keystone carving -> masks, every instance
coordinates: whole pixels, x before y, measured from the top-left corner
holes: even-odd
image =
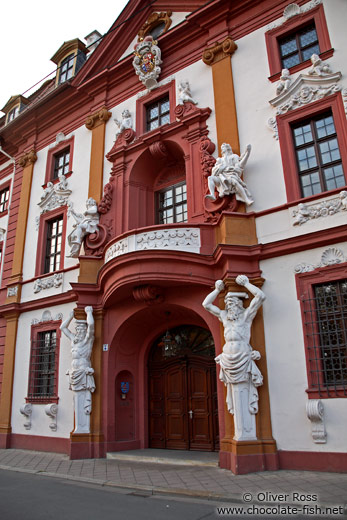
[[[134,288],[133,293],[134,298],[136,301],[143,302],[147,305],[151,305],[161,303],[164,301],[164,296],[163,296],[161,288],[151,285],[143,285]]]

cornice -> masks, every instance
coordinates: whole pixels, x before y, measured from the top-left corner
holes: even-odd
[[[35,163],[37,159],[37,156],[35,150],[31,150],[31,151],[25,154],[20,158],[18,162],[20,166],[24,168],[27,166]]]
[[[87,117],[85,124],[86,128],[90,130],[94,129],[102,124],[104,124],[109,120],[112,115],[112,113],[108,111],[104,106],[103,108],[91,115]]]
[[[207,65],[213,65],[218,62],[230,56],[231,57],[238,47],[229,35],[222,43],[216,42],[213,46],[208,48],[204,50],[202,58],[203,62]]]

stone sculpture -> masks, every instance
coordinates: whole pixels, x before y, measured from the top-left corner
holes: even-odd
[[[86,210],[84,214],[77,214],[70,204],[69,212],[74,218],[77,224],[74,224],[72,232],[68,235],[68,242],[71,248],[69,257],[75,258],[79,256],[82,243],[84,238],[87,234],[96,233],[98,229],[99,219],[99,215],[96,202],[93,198],[89,198],[86,202]]]
[[[161,70],[160,66],[162,62],[161,57],[161,52],[156,40],[153,40],[153,36],[149,35],[135,45],[133,64],[135,70],[141,82],[150,90],[158,86],[157,79],[159,77]]]
[[[117,132],[116,133],[116,137],[120,134],[125,130],[128,129],[132,129],[132,118],[130,113],[128,109],[125,109],[122,113],[122,117],[121,121],[118,121],[115,117],[114,121],[118,128]]]
[[[245,183],[241,177],[251,151],[251,145],[248,145],[243,155],[239,156],[233,153],[230,144],[223,143],[221,147],[222,156],[217,158],[215,165],[212,169],[211,174],[208,178],[208,182],[209,194],[205,197],[216,201],[215,192],[216,188],[220,197],[223,197],[227,195],[235,194],[236,199],[243,202],[247,205],[251,205],[254,201]]]
[[[276,89],[276,93],[277,95],[281,94],[285,92],[290,88],[291,82],[290,71],[287,69],[282,69],[282,72],[280,77],[280,81],[277,86]]]
[[[182,105],[186,102],[190,102],[194,104],[197,104],[197,102],[193,100],[190,89],[190,86],[188,81],[184,82],[182,80],[178,86],[178,105]]]
[[[326,62],[324,65],[321,59],[317,54],[313,54],[310,59],[311,59],[312,67],[309,69],[308,74],[311,75],[315,75],[322,76],[326,74],[331,74],[332,72],[331,68],[330,67]]]
[[[260,353],[250,347],[251,326],[258,310],[266,298],[262,290],[251,284],[246,275],[239,275],[236,279],[237,284],[246,288],[254,297],[247,309],[243,307],[242,298],[248,298],[248,294],[244,292],[228,292],[225,297],[225,311],[213,304],[214,299],[224,290],[224,283],[220,280],[216,281],[215,288],[205,299],[202,304],[205,309],[215,316],[222,322],[224,329],[225,344],[222,353],[214,359],[220,366],[219,378],[227,388],[227,394],[226,401],[229,412],[234,415],[235,431],[234,440],[257,440],[255,417],[258,411],[258,394],[257,387],[263,384],[262,374],[256,365],[255,360],[260,359]]]
[[[69,377],[69,389],[73,391],[74,397],[75,426],[74,433],[90,433],[90,416],[92,408],[92,393],[95,389],[95,384],[93,375],[94,371],[92,367],[90,359],[94,340],[94,329],[93,308],[88,305],[85,309],[87,320],[76,320],[76,334],[72,333],[68,327],[74,316],[73,310],[69,316],[61,325],[60,330],[67,336],[71,342],[72,363],[70,369],[66,372]]]

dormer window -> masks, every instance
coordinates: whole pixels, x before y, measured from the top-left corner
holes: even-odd
[[[74,62],[75,54],[71,54],[65,58],[61,63],[60,68],[59,79],[59,83],[63,83],[65,81],[69,79],[73,76]]]
[[[0,110],[6,114],[6,124],[7,124],[14,120],[29,103],[28,99],[21,95],[15,95],[10,98],[6,104],[6,105]]]
[[[18,105],[12,109],[8,114],[7,121],[8,122],[12,121],[19,113],[19,105]]]

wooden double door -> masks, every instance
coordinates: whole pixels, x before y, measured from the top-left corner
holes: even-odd
[[[182,355],[177,355],[170,359],[158,360],[149,365],[149,447],[158,448],[213,451],[219,448],[218,437],[218,423],[215,362],[212,356],[197,355],[191,350],[186,348]]]

